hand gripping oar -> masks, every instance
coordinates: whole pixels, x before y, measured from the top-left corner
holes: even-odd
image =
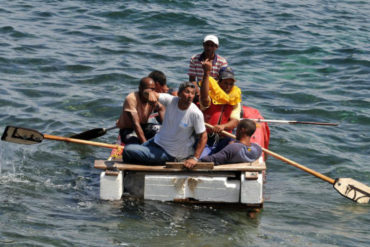
[[[280,155],[262,147],[262,150],[266,153],[288,164],[298,168],[327,182],[333,185],[333,186],[341,195],[358,203],[369,203],[370,199],[370,187],[364,184],[350,178],[343,178],[333,179],[313,170]],[[222,134],[230,137],[235,139],[236,137],[232,134],[222,130]],[[213,126],[205,122],[205,126],[213,130]]]
[[[86,140],[90,140],[105,135],[107,131],[112,130],[118,128],[115,126],[108,128],[97,128],[89,130],[86,131],[78,134],[72,135],[71,138]]]
[[[332,126],[338,126],[338,124],[337,123],[333,123],[317,122],[299,121],[280,120],[276,120],[258,119],[248,119],[257,122],[277,123],[286,124],[304,124],[315,125]]]
[[[35,130],[19,127],[11,126],[7,126],[0,140],[10,142],[21,144],[34,144],[42,142],[43,139],[47,139],[59,141],[69,142],[82,144],[102,147],[114,149],[119,149],[124,147],[119,145],[103,143],[83,140],[66,137],[57,136],[45,134],[43,134]]]

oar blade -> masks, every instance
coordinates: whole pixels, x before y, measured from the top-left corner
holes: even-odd
[[[335,182],[333,186],[341,195],[354,201],[361,204],[365,203],[369,203],[370,199],[370,187],[364,184],[350,178],[340,178],[335,181]]]
[[[44,138],[43,134],[35,130],[24,128],[12,126],[7,126],[5,129],[1,139],[3,141],[11,142],[21,144],[28,144],[26,145],[41,143]]]
[[[102,136],[106,133],[106,129],[102,128],[97,128],[93,129],[71,136],[71,138],[86,140],[90,140]]]

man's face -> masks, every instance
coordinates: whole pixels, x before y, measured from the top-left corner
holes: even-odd
[[[220,87],[228,94],[230,93],[235,83],[234,79],[228,78],[229,79],[224,79],[219,82]]]
[[[166,93],[170,90],[169,89],[167,85],[161,85],[160,83],[156,82],[155,85],[155,91],[159,93]]]
[[[150,92],[155,90],[155,84],[153,80],[151,79],[147,79],[143,84],[143,85],[139,87],[139,94],[140,94],[142,98],[144,94],[144,92],[148,94]]]
[[[203,46],[205,53],[209,53],[211,54],[215,53],[216,49],[217,51],[218,46],[211,41],[207,41],[203,43]]]
[[[190,87],[186,87],[179,95],[179,100],[183,103],[189,104],[190,105],[192,103],[195,96],[195,88]]]

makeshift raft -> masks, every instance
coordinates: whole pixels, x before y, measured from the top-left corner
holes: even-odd
[[[96,160],[94,166],[95,168],[103,170],[100,176],[100,198],[104,200],[119,200],[124,196],[130,196],[139,197],[148,200],[168,201],[186,203],[213,204],[236,204],[248,207],[258,208],[263,206],[263,187],[265,178],[266,164],[265,165],[266,156],[262,156],[253,163],[248,163],[228,164],[215,166],[211,163],[200,162],[192,169],[185,168],[182,163],[169,162],[164,166],[151,166],[132,164],[126,164],[122,163],[122,149],[113,149],[108,160]],[[252,137],[252,141],[257,143],[263,147],[268,149],[269,137],[269,129],[266,123],[258,123],[256,132]],[[243,107],[243,114],[244,118],[263,118],[256,109],[249,107]]]

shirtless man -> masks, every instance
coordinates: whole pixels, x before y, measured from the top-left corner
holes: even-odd
[[[160,120],[163,120],[165,109],[162,105],[157,102],[149,102],[147,98],[143,96],[145,92],[155,91],[155,83],[151,77],[145,77],[140,80],[139,91],[130,93],[126,98],[123,105],[123,109],[119,119],[116,124],[117,127],[120,128],[120,133],[121,141],[126,144],[139,143],[144,143],[149,139],[153,137],[156,132],[155,129],[147,128],[148,127],[147,123],[151,113],[155,110],[159,112]]]

